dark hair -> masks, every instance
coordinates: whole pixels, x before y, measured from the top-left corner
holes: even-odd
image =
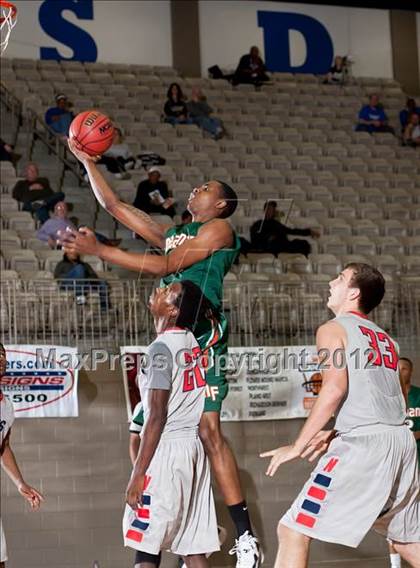
[[[66,253],[63,254],[63,259],[61,260],[68,262],[75,262],[75,260],[71,260]],[[79,254],[78,253],[76,261],[79,261],[80,263],[81,258]]]
[[[264,213],[270,205],[271,206],[277,207],[277,204],[275,200],[269,200],[265,202],[264,207]]]
[[[353,274],[350,282],[350,286],[360,289],[359,308],[363,313],[368,314],[381,303],[385,293],[385,280],[382,274],[377,269],[370,265],[363,263],[357,263],[356,262],[347,264],[344,268],[353,270]]]
[[[402,361],[406,361],[409,365],[411,369],[413,369],[413,365],[414,367],[412,360],[407,357],[399,357],[399,361],[401,362]]]
[[[171,91],[174,86],[177,87],[178,91],[178,99],[180,100],[184,100],[184,95],[182,90],[179,84],[174,82],[175,83],[171,83],[168,89],[167,94],[167,98],[172,100],[172,96]]]
[[[227,218],[231,216],[235,211],[237,207],[238,199],[237,195],[233,188],[224,182],[222,181],[216,180],[219,185],[221,189],[221,193],[222,197],[226,200],[226,205],[225,207],[219,216],[219,218]]]
[[[193,331],[197,323],[207,316],[210,316],[214,309],[212,303],[208,300],[199,287],[194,283],[188,280],[178,282],[182,285],[182,290],[175,300],[174,304],[179,310],[176,321],[176,325],[183,328],[187,328]]]

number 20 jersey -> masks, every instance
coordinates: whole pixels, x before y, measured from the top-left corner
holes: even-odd
[[[355,312],[351,312],[338,316],[334,320],[345,329],[347,337],[347,345],[345,351],[348,379],[348,391],[337,412],[335,428],[341,433],[348,432],[358,427],[376,424],[401,426],[405,421],[405,403],[399,379],[397,344],[378,326],[363,315]]]
[[[167,411],[167,418],[161,438],[184,436],[188,437],[197,432],[200,420],[203,412],[205,399],[205,373],[202,365],[201,350],[192,332],[186,329],[172,328],[160,334],[148,348],[149,357],[155,344],[164,346],[166,355],[160,360],[165,366],[168,362],[170,369],[163,372],[167,379],[170,392]],[[147,368],[142,370],[139,379],[139,384],[144,413],[144,425],[146,425],[150,412],[148,394],[149,389],[157,388],[155,379],[160,365],[159,359],[153,361],[151,356]],[[157,365],[156,372],[153,368]]]

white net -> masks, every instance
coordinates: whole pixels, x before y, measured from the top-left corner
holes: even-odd
[[[1,32],[0,53],[3,53],[7,47],[12,29],[13,29],[16,24],[16,10],[14,6],[8,3],[0,2],[0,26]]]

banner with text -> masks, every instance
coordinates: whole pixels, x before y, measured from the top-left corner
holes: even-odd
[[[2,391],[13,404],[16,417],[30,418],[47,417],[78,417],[78,399],[77,394],[78,372],[74,367],[73,363],[77,358],[77,349],[69,347],[44,345],[43,346],[25,345],[6,345],[7,366],[5,374],[0,380],[0,384]]]
[[[315,346],[290,346],[282,347],[230,348],[227,360],[222,363],[225,367],[229,384],[229,393],[223,404],[221,416],[222,421],[236,421],[282,419],[306,417],[313,405],[321,387],[322,376],[318,369]],[[128,415],[130,420],[132,410],[140,399],[136,378],[148,347],[142,346],[126,346],[119,348],[124,361],[123,373]]]

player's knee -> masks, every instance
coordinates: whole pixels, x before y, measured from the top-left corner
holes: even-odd
[[[309,537],[286,526],[279,521],[277,528],[277,535],[279,543],[283,543],[287,542],[289,543],[298,542],[301,544],[309,543],[310,539]]]
[[[225,441],[220,428],[220,425],[216,425],[211,423],[200,423],[199,435],[202,442],[204,446],[206,453],[210,454],[218,452],[220,448],[224,445]]]

